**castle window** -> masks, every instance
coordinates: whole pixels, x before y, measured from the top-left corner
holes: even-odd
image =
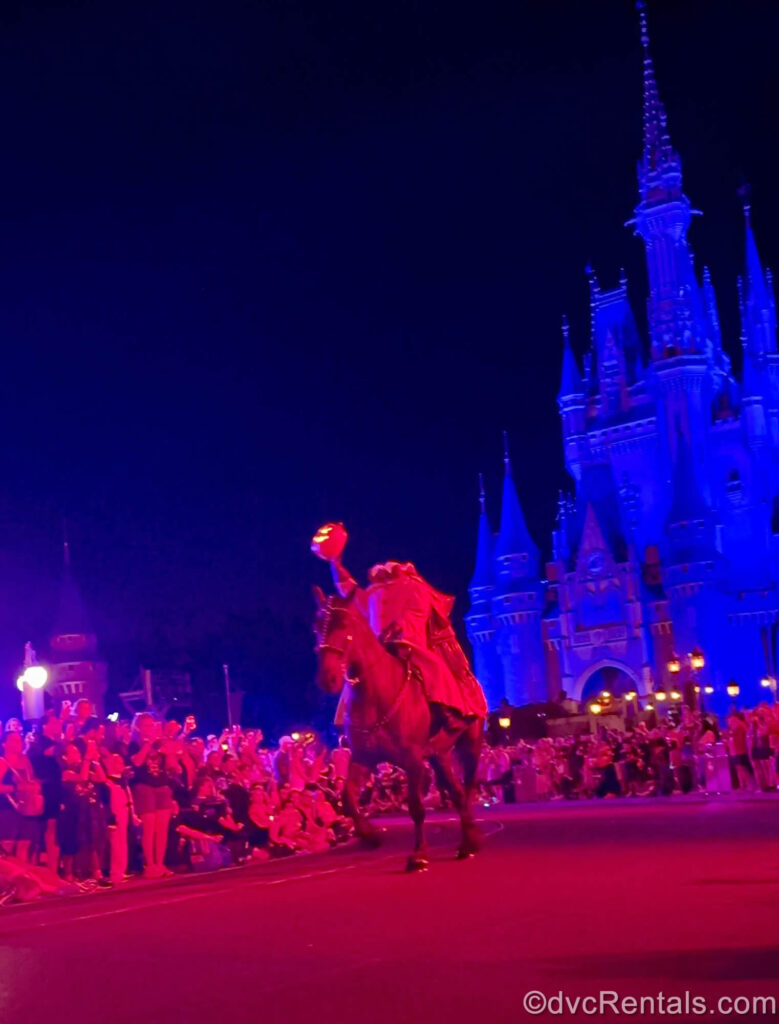
[[[733,504],[740,504],[743,500],[743,489],[741,479],[738,470],[732,469],[729,473],[726,482],[725,488],[728,499]]]

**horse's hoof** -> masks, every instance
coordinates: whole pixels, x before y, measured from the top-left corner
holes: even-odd
[[[429,862],[426,857],[418,855],[410,855],[406,864],[406,873],[417,872],[421,872],[426,871],[429,867]]]

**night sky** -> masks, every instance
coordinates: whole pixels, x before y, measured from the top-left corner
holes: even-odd
[[[518,489],[531,531],[546,552],[558,486],[565,485],[557,411],[561,313],[568,312],[578,353],[588,344],[587,262],[610,288],[625,265],[637,318],[644,322],[645,272],[641,242],[623,227],[636,202],[635,164],[641,149],[641,50],[631,0],[558,3],[324,2],[160,3],[5,3],[0,22],[0,88],[3,135],[0,201],[0,423],[0,679],[0,711],[15,703],[12,680],[27,638],[43,651],[56,604],[63,518],[67,519],[74,567],[109,664],[113,689],[129,683],[140,661],[189,667],[206,689],[224,659],[250,694],[252,713],[273,723],[310,709],[310,583],[326,581],[326,569],[308,553],[309,537],[322,520],[343,519],[352,533],[346,560],[360,576],[376,559],[409,558],[465,611],[476,529],[478,471],[484,470],[496,528],[503,428],[509,430]],[[734,193],[744,177],[752,184],[754,230],[765,262],[779,264],[779,203],[776,198],[779,6],[767,1],[650,3],[650,27],[659,84],[692,204],[704,211],[690,233],[698,264],[710,264],[729,351],[739,348],[735,279],[742,262],[742,216]]]

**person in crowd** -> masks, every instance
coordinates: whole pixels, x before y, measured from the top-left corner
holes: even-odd
[[[126,881],[129,876],[129,842],[131,825],[141,825],[140,819],[135,815],[132,792],[129,782],[132,772],[121,753],[109,753],[104,756],[104,765],[109,796],[109,816],[107,829],[109,852],[109,878],[114,884]]]
[[[108,792],[105,772],[101,763],[96,742],[93,738],[85,744],[83,753],[78,743],[66,743],[62,756],[62,801],[59,820],[59,834],[64,878],[69,881],[79,880],[102,887],[110,887],[111,882],[103,876],[102,866],[106,859],[107,832],[108,816],[107,812]]]
[[[130,745],[128,750],[129,760],[133,769],[132,790],[135,812],[141,820],[141,841],[144,858],[144,875],[148,878],[168,877],[171,873],[164,862],[168,839],[168,828],[173,805],[171,780],[167,773],[169,742],[163,738],[160,724],[150,712],[142,712],[135,717]]]
[[[40,845],[41,835],[41,822],[44,811],[44,803],[40,781],[35,775],[31,761],[24,751],[24,738],[19,730],[5,733],[0,760],[0,786],[5,799],[6,807],[10,806],[11,812],[7,820],[8,827],[2,831],[11,831],[11,835],[4,837],[7,843],[13,843],[12,853],[20,860],[29,861],[34,847]]]
[[[57,826],[62,795],[62,744],[63,734],[62,721],[53,711],[49,711],[42,720],[39,732],[34,735],[28,749],[28,754],[35,776],[40,780],[43,800],[42,827],[46,864],[49,869],[55,872],[59,869],[60,852],[58,843]]]

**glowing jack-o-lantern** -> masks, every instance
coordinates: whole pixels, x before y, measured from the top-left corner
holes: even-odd
[[[331,561],[340,557],[344,549],[348,536],[347,532],[342,523],[328,523],[318,529],[311,542],[311,551],[325,561]]]

